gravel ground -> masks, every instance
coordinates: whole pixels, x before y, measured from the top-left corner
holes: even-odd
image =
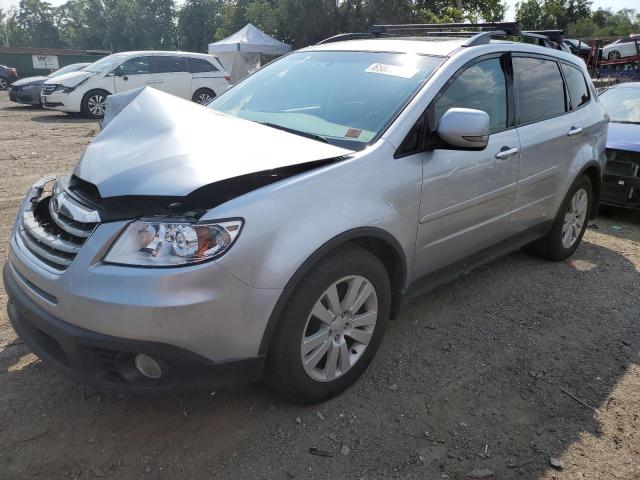
[[[213,392],[156,398],[111,394],[86,389],[53,372],[17,340],[4,311],[7,296],[0,288],[0,478],[13,479],[227,479],[353,478],[358,479],[466,479],[474,470],[501,479],[640,479],[640,306],[640,215],[615,211],[594,221],[577,253],[567,262],[551,263],[517,252],[404,305],[398,319],[391,324],[376,358],[360,381],[340,397],[316,407],[293,406],[260,384]],[[97,123],[39,109],[11,106],[5,92],[0,92],[0,260],[5,261],[9,234],[20,199],[34,180],[46,173],[69,171],[98,129]],[[562,470],[550,467],[550,457],[562,463]],[[318,448],[325,456],[312,455],[309,448]]]

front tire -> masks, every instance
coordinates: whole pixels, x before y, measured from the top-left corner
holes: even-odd
[[[86,93],[82,100],[81,107],[81,111],[84,116],[88,118],[95,119],[103,118],[106,110],[106,98],[110,95],[106,91],[100,90],[94,90]]]
[[[619,51],[615,50],[614,50],[609,53],[608,58],[612,60],[616,60],[621,58],[621,55]]]
[[[305,276],[295,289],[283,310],[274,334],[267,357],[265,379],[273,388],[297,403],[311,404],[322,402],[340,393],[354,383],[365,370],[378,349],[390,311],[391,297],[391,287],[386,268],[378,258],[365,249],[356,245],[345,245],[327,255]]]
[[[0,90],[4,90],[8,88],[9,84],[7,80],[5,78],[1,77],[0,78]]]
[[[584,174],[574,182],[562,204],[551,229],[545,237],[532,244],[533,251],[548,259],[556,261],[563,260],[571,256],[579,245],[585,232],[591,213],[593,202],[593,190],[590,178]]]

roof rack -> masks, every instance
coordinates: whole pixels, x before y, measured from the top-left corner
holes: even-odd
[[[380,25],[374,25],[370,28],[369,32],[375,35],[394,34],[413,32],[438,33],[457,33],[450,30],[462,30],[461,33],[473,34],[491,30],[498,31],[502,31],[509,35],[517,36],[520,32],[520,28],[518,22],[487,22],[485,23],[451,23],[429,24],[402,24]],[[464,30],[475,30],[471,32],[464,32]]]
[[[512,36],[537,40],[538,45],[550,48],[558,49],[563,39],[564,31],[560,30],[549,30],[536,32],[522,31],[518,22],[487,22],[485,23],[452,23],[430,24],[401,24],[373,25],[367,33],[348,33],[338,35],[322,40],[319,44],[358,39],[367,39],[387,37],[414,36],[439,37],[459,37],[470,38],[461,45],[467,47],[488,44],[492,38]]]

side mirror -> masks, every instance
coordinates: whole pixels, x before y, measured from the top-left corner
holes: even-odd
[[[480,110],[461,108],[451,108],[445,112],[441,119],[437,128],[436,132],[441,139],[451,146],[468,149],[481,150],[487,147],[490,131],[490,116],[485,112]]]

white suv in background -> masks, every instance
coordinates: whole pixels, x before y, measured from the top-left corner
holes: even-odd
[[[226,90],[230,85],[230,78],[216,57],[204,54],[181,52],[139,51],[113,54],[99,60],[80,71],[67,74],[45,82],[42,89],[41,102],[44,107],[70,113],[80,113],[91,118],[100,118],[104,116],[107,96],[142,87],[149,86],[201,104],[208,104],[213,98]]]

